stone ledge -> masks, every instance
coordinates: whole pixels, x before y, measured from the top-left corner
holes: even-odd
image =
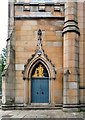
[[[51,6],[55,5],[53,6],[64,6],[64,2],[59,3],[49,2],[39,3],[35,2],[35,3],[30,2],[32,3],[27,2],[29,3],[21,2],[17,2],[13,5],[18,6],[24,5],[37,6],[42,4],[46,5]]]
[[[80,34],[79,30],[76,26],[70,25],[66,26],[63,30],[63,34],[62,32],[63,35],[68,32],[76,32],[79,36]]]
[[[64,17],[60,16],[15,16],[14,19],[16,20],[20,20],[27,19],[25,20],[36,19],[51,19],[64,20]]]

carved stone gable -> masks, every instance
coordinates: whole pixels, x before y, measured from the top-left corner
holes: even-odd
[[[30,59],[29,58],[26,64],[24,66],[24,71],[22,72],[23,74],[23,79],[25,80],[26,79],[30,79],[31,77],[31,72],[34,66],[39,62],[42,62],[40,63],[44,64],[44,67],[45,65],[47,69],[49,74],[50,74],[50,78],[53,79],[57,78],[56,77],[56,71],[54,66],[51,61],[52,60],[49,60],[48,56],[45,54],[43,49],[42,48],[42,33],[41,29],[39,29],[37,34],[38,36],[37,45],[38,47],[35,53],[35,55],[34,53]]]

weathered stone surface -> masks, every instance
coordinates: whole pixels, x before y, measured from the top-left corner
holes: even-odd
[[[16,3],[13,7],[13,3],[11,3],[10,11],[12,9],[10,13],[9,24],[9,38],[10,38],[7,42],[7,65],[4,72],[3,76],[2,85],[2,90],[3,88],[2,94],[3,104],[8,103],[6,102],[10,103],[11,99],[11,98],[15,99],[15,103],[18,104],[31,104],[31,97],[32,95],[31,84],[33,68],[35,68],[36,65],[41,62],[46,68],[48,72],[49,76],[49,103],[54,106],[59,104],[61,105],[63,104],[64,110],[67,105],[67,107],[71,107],[70,108],[66,108],[68,110],[73,110],[73,108],[76,104],[76,108],[74,108],[74,110],[78,110],[78,108],[77,104],[85,104],[85,99],[83,99],[85,95],[84,93],[85,85],[84,76],[85,78],[84,72],[85,68],[84,61],[85,63],[84,57],[85,53],[84,52],[84,48],[85,42],[84,44],[85,32],[84,34],[85,29],[84,22],[85,17],[84,12],[85,6],[81,3],[72,2],[68,0],[67,0],[66,4],[60,3],[51,3],[49,4],[45,3],[42,5],[38,3],[35,5],[31,3],[32,4]],[[51,78],[51,74],[55,72],[55,78]],[[13,15],[14,6],[15,8],[14,14]],[[24,72],[26,72],[26,74],[24,77]],[[41,35],[40,35],[39,30],[41,31]],[[28,1],[23,1],[26,2]],[[64,104],[66,105],[65,107]]]
[[[24,70],[24,64],[15,64],[15,70]]]
[[[15,103],[18,104],[16,103],[21,104],[22,102],[22,105],[24,101],[23,98],[24,100],[23,96],[16,96],[15,99]]]

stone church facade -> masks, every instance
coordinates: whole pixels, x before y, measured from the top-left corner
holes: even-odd
[[[15,109],[18,107],[24,108],[28,107],[51,107],[60,108],[65,111],[72,110],[77,111],[85,109],[85,93],[84,68],[85,68],[83,56],[84,56],[84,42],[85,34],[84,32],[85,28],[84,24],[85,16],[84,17],[85,6],[84,2],[74,1],[75,0],[57,1],[40,1],[24,0],[20,1],[20,0],[14,1],[9,1],[9,21],[8,28],[7,51],[7,64],[2,75],[3,76],[2,81],[2,109],[9,108]]]

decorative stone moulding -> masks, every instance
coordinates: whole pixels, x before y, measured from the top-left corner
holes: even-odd
[[[23,8],[24,11],[30,11],[30,6],[28,5],[24,5]]]
[[[67,32],[75,32],[79,35],[80,35],[79,26],[78,28],[78,23],[74,20],[69,20],[65,22],[64,23],[63,34]]]
[[[64,3],[59,4],[59,3],[54,3],[52,2],[52,3],[46,3],[46,2],[45,3],[24,3],[24,2],[19,2],[14,4],[16,6],[21,7],[22,6],[23,7],[23,11],[31,11],[31,7],[37,7],[37,12],[40,11],[42,12],[42,11],[48,11],[46,9],[47,6],[50,7],[50,9],[52,8],[52,10],[56,11],[56,12],[61,12],[64,11]],[[36,13],[36,10],[35,10]],[[53,9],[53,8],[55,8]]]
[[[34,53],[30,59],[29,58],[26,64],[24,66],[24,70],[22,71],[23,75],[23,80],[24,80],[28,79],[27,80],[31,79],[31,73],[33,69],[36,65],[36,64],[41,63],[45,66],[49,74],[49,78],[52,79],[54,79],[55,81],[56,77],[56,71],[54,66],[51,61],[52,60],[49,60],[46,54],[45,54],[43,49],[42,48],[42,42],[41,44],[42,40],[42,32],[39,28],[38,33],[38,38],[37,45],[38,49],[35,51],[35,55]]]

